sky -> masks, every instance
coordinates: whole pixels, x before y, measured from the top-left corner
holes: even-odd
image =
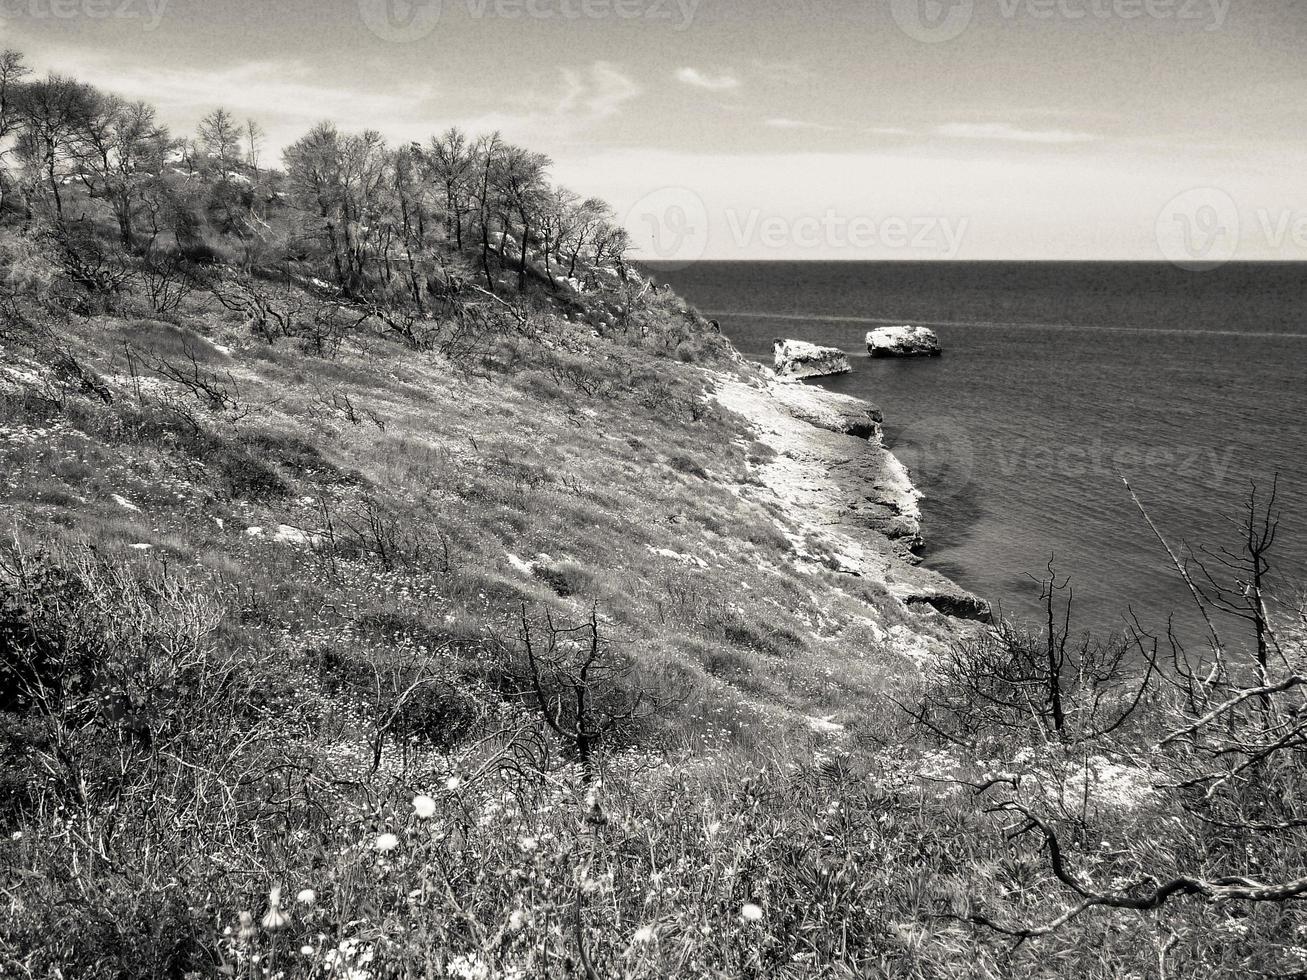
[[[270,135],[265,161],[324,118],[347,130],[378,129],[392,141],[423,140],[451,125],[504,136],[552,157],[554,178],[581,194],[606,198],[634,236],[636,255],[652,259],[1165,259],[1198,269],[1231,259],[1307,259],[1307,3],[1291,0],[299,0],[0,0],[0,45],[21,49],[35,69],[69,73],[125,96],[150,100],[176,132],[189,132],[204,113],[219,105],[258,120]]]

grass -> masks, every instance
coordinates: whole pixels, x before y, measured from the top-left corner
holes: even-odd
[[[930,668],[959,632],[935,612],[913,612],[874,585],[796,558],[784,517],[749,475],[773,453],[708,396],[716,372],[746,372],[674,296],[658,291],[620,334],[539,312],[532,337],[502,336],[454,359],[358,331],[330,358],[257,336],[199,292],[166,323],[131,309],[74,317],[28,294],[0,340],[0,748],[0,971],[12,976],[465,977],[1292,977],[1307,969],[1307,919],[1300,908],[1186,900],[1165,912],[1101,911],[1044,940],[1017,944],[967,921],[978,910],[1007,922],[1044,922],[1067,905],[1038,844],[969,784],[1015,767],[1031,789],[1154,771],[1146,725],[1124,732],[1091,767],[1089,746],[1047,747],[1043,728],[1018,725],[959,746],[931,735],[897,708],[939,681]],[[1245,838],[1177,815],[1176,798],[1125,779],[1122,799],[1091,808],[1054,807],[1081,870],[1098,882],[1195,868],[1268,879],[1300,872],[1301,835]],[[578,627],[593,613],[614,666],[594,697],[610,716],[632,702],[656,707],[616,721],[591,772],[539,714],[524,654],[522,615]],[[55,364],[70,356],[110,397]]]

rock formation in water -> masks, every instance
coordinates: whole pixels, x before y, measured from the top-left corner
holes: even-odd
[[[941,354],[942,350],[937,337],[933,331],[927,328],[904,325],[878,328],[867,333],[866,340],[868,352],[871,357],[891,357],[936,356]]]
[[[788,339],[776,339],[774,343],[774,367],[777,374],[783,377],[803,378],[850,372],[850,368],[846,354],[837,348],[819,346],[804,341]]]

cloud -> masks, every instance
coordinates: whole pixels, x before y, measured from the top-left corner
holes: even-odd
[[[739,79],[730,74],[710,75],[705,74],[692,67],[682,67],[675,74],[676,79],[685,84],[696,87],[714,91],[723,91],[737,89],[740,85]]]
[[[114,63],[102,55],[80,51],[66,51],[48,59],[49,66],[124,97],[151,101],[167,115],[197,116],[220,104],[239,114],[271,115],[313,123],[330,113],[347,128],[378,118],[390,119],[417,115],[436,98],[437,88],[430,84],[402,84],[377,93],[316,82],[310,68],[299,60],[251,61],[213,68],[173,68],[143,64]]]
[[[770,128],[790,130],[835,131],[836,127],[825,124],[783,117],[774,117],[766,120],[764,125]]]
[[[554,109],[559,115],[578,116],[593,121],[607,118],[620,114],[623,104],[641,95],[643,90],[635,81],[610,62],[597,61],[584,73],[569,69],[563,69],[565,92]]]
[[[1099,138],[1089,133],[1057,129],[1037,130],[1024,129],[1005,123],[951,123],[935,127],[934,134],[948,138],[1007,141],[1052,144],[1082,143],[1095,140]]]

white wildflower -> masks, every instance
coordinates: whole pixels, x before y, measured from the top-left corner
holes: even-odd
[[[745,903],[741,909],[741,917],[746,921],[758,921],[762,919],[764,914],[762,908],[756,904],[752,903]]]
[[[412,804],[416,816],[422,819],[428,819],[434,815],[436,808],[436,801],[430,796],[423,794],[414,797]]]
[[[396,835],[392,833],[387,832],[378,835],[375,841],[375,847],[377,851],[384,853],[390,852],[399,847],[399,841]]]

